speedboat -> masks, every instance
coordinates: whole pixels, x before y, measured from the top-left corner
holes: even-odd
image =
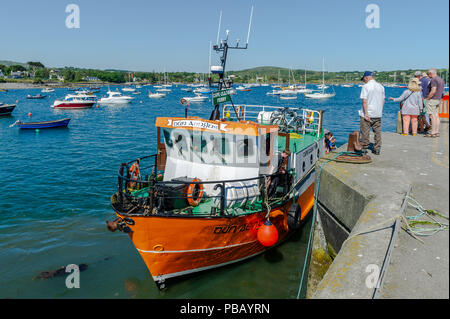
[[[131,102],[134,98],[129,96],[122,95],[120,92],[116,91],[107,91],[108,97],[104,97],[98,100],[98,103],[103,104],[126,104]]]
[[[290,95],[284,94],[286,95],[280,95],[280,99],[285,100],[293,100],[297,99],[297,95]]]
[[[209,88],[205,87],[199,87],[201,88],[197,88],[192,91],[195,93],[211,93],[211,90]]]
[[[72,95],[74,94],[69,94],[63,99],[65,100],[55,100],[53,105],[50,107],[57,109],[82,109],[91,108],[96,102],[96,96],[81,94]]]
[[[125,87],[121,89],[123,90],[121,91],[128,92],[133,92],[137,89],[129,87]]]
[[[171,89],[165,88],[160,88],[155,91],[160,92],[167,92],[167,93],[171,92]]]
[[[305,93],[305,97],[307,98],[316,99],[325,99],[333,97],[337,94],[335,93],[324,93],[323,91],[321,92]]]
[[[243,86],[239,86],[235,89],[238,91],[245,91],[243,92],[247,91],[251,91],[252,90]]]
[[[27,95],[27,99],[42,99],[48,97],[45,95],[38,94],[33,96],[29,94]]]
[[[148,97],[151,98],[162,98],[166,96],[166,94],[162,93],[152,93],[150,90],[149,93]]]
[[[50,88],[45,88],[40,91],[43,93],[50,93],[56,91],[54,89]]]
[[[186,88],[181,88],[182,91],[191,92],[193,91],[192,88],[188,87]]]
[[[10,115],[16,106],[15,104],[6,104],[0,103],[0,116]]]
[[[203,102],[209,99],[208,98],[208,97],[197,93],[195,97],[183,97],[182,99],[186,100],[188,102]]]

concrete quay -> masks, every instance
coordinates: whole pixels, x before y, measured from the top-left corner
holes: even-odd
[[[314,252],[319,248],[327,250],[330,246],[338,253],[323,277],[308,282],[308,296],[314,299],[371,298],[395,299],[399,298],[416,299],[449,298],[449,230],[443,230],[429,236],[417,236],[418,240],[405,230],[405,219],[398,216],[415,216],[420,212],[409,204],[414,202],[405,195],[413,198],[426,209],[432,209],[445,216],[449,216],[449,123],[441,121],[440,138],[427,138],[422,135],[412,136],[404,136],[394,133],[382,133],[383,145],[379,156],[368,153],[372,159],[372,164],[354,164],[331,161],[324,165],[321,172],[318,199],[318,217],[316,221],[315,237],[311,265],[317,264]],[[448,220],[434,216],[433,218],[448,225]],[[314,267],[310,267],[309,278],[314,277]],[[344,145],[336,151],[346,151],[348,145]],[[317,169],[323,164],[323,160],[317,164]],[[432,220],[425,216],[420,217],[424,220]]]

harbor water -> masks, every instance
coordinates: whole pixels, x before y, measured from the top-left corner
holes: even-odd
[[[66,89],[57,89],[43,100],[27,100],[25,96],[40,93],[38,89],[12,90],[0,93],[0,102],[18,105],[11,116],[0,117],[0,215],[0,298],[296,298],[306,251],[311,223],[310,218],[302,229],[281,245],[246,261],[194,275],[172,283],[162,293],[158,290],[145,265],[128,236],[122,232],[110,233],[104,223],[115,218],[109,203],[111,194],[116,191],[119,164],[156,152],[155,118],[159,116],[184,116],[184,108],[179,102],[182,97],[191,95],[174,86],[165,99],[148,99],[148,87],[143,87],[130,105],[101,106],[83,110],[54,110],[50,106],[56,98],[61,98],[70,92]],[[239,92],[232,97],[235,104],[256,104],[324,109],[324,128],[334,133],[338,146],[345,143],[350,132],[359,129],[360,87],[349,88],[335,87],[336,96],[328,100],[306,100],[302,94],[297,100],[284,101],[275,96],[265,96],[271,87],[257,87],[248,92]],[[80,289],[68,289],[65,283],[66,275],[45,280],[34,278],[43,271],[56,270],[64,265],[88,263],[88,268],[80,273]],[[24,131],[10,125],[17,121],[48,121],[67,117],[72,118],[68,128],[34,131]],[[386,102],[381,130],[394,132],[398,104]],[[211,100],[203,103],[191,104],[189,114],[208,118],[212,110]],[[386,96],[398,97],[404,89],[386,88]],[[96,96],[104,96],[108,88],[104,86]]]

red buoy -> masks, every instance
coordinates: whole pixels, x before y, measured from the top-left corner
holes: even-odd
[[[266,220],[263,225],[260,226],[257,233],[257,238],[258,240],[263,246],[268,247],[273,246],[278,240],[278,232],[276,228],[270,221],[271,220]]]
[[[29,114],[28,112],[28,116],[31,117],[32,115],[31,111]]]

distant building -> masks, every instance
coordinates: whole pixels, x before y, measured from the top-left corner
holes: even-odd
[[[26,77],[30,77],[30,73],[26,71],[18,71],[14,72],[11,72],[10,77],[10,78],[15,79],[23,78]]]
[[[94,81],[98,81],[100,80],[96,77],[86,76],[84,79],[84,80],[94,82]]]
[[[1,69],[0,71],[0,77],[4,77],[4,75]]]

